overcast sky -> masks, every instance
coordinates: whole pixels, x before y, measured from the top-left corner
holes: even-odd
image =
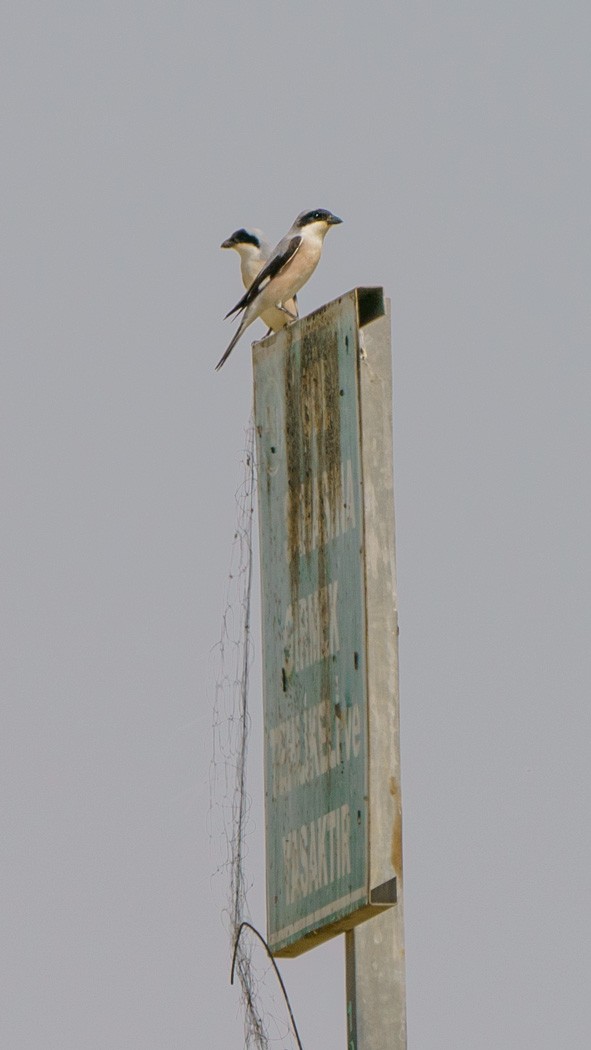
[[[238,991],[227,983],[230,960],[208,823],[213,696],[211,651],[220,635],[252,385],[248,335],[218,375],[213,370],[234,329],[222,318],[241,292],[236,258],[218,246],[239,225],[258,225],[277,241],[302,208],[329,207],[345,221],[328,236],[321,266],[299,298],[304,313],[359,284],[381,284],[392,299],[409,1050],[589,1047],[590,926],[590,413],[589,366],[591,15],[588,0],[318,3],[103,0],[95,3],[21,1],[5,5],[1,26],[2,172],[2,724],[0,770],[1,1045],[12,1050],[151,1050],[242,1046]],[[281,964],[306,1050],[344,1050],[343,940]],[[258,640],[251,697],[255,730],[250,785],[253,798],[250,847],[253,918],[264,928],[260,754],[256,734],[261,701]]]

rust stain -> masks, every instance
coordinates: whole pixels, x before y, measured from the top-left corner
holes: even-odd
[[[394,808],[392,828],[391,851],[391,863],[398,878],[402,879],[402,810],[400,788],[394,777],[390,777],[389,788],[394,804]]]
[[[342,503],[340,399],[337,334],[333,327],[325,327],[321,310],[306,326],[301,339],[299,356],[290,347],[285,360],[285,440],[288,490],[287,501],[287,534],[291,603],[295,614],[299,597],[301,559],[315,559],[316,572],[311,574],[318,589],[320,623],[327,626],[329,617],[327,542],[336,531]],[[329,700],[329,662],[324,659],[322,675],[322,699]]]

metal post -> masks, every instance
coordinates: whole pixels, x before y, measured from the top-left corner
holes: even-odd
[[[345,933],[346,952],[347,1038],[347,1050],[406,1050],[406,1029],[405,980],[402,912],[397,906]]]
[[[368,688],[370,711],[370,795],[373,799],[370,844],[371,885],[377,886],[393,869],[396,873],[396,905],[346,933],[347,1050],[404,1050],[406,1044],[405,972],[402,891],[402,817],[399,760],[398,663],[393,477],[390,320],[388,304],[386,314],[363,326],[360,334],[366,357],[360,361],[361,434],[364,486],[364,528],[366,545]]]
[[[346,930],[348,1050],[405,1050],[406,1039],[402,893],[402,819],[399,758],[398,663],[393,474],[391,345],[389,306],[381,288],[362,287],[352,291],[253,347],[263,603],[268,942],[275,956],[295,956]]]

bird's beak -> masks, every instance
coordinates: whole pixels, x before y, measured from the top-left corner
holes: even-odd
[[[234,247],[233,246],[234,242],[231,238],[227,238],[229,239],[224,240],[220,246],[220,248],[225,249]]]
[[[344,221],[342,219],[338,217],[333,214],[331,214],[329,219],[326,221],[328,221],[330,225],[336,224],[340,224]]]

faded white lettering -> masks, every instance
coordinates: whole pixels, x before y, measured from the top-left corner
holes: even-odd
[[[286,544],[285,549],[285,558],[288,563],[291,555],[298,553],[303,556],[314,551],[355,528],[357,522],[352,460],[347,458],[333,469],[314,476],[306,484],[302,483],[294,495],[286,492],[284,506]],[[289,551],[288,539],[293,533],[289,526],[290,516],[294,511],[294,504],[297,508],[297,551]]]
[[[302,710],[275,725],[269,733],[271,779],[270,784],[272,799],[287,795],[294,789],[310,783],[332,770],[339,764],[346,764],[360,757],[362,744],[362,728],[361,709],[358,703],[331,708],[330,702],[324,701],[308,706],[304,695],[304,704]]]
[[[336,655],[340,649],[340,638],[338,622],[338,579],[300,599],[294,605],[289,604],[286,610],[283,633],[283,644],[286,673],[299,672],[326,657]]]
[[[286,903],[291,904],[322,888],[350,875],[351,871],[350,838],[350,814],[349,805],[345,804],[293,830],[283,837],[282,846]]]

